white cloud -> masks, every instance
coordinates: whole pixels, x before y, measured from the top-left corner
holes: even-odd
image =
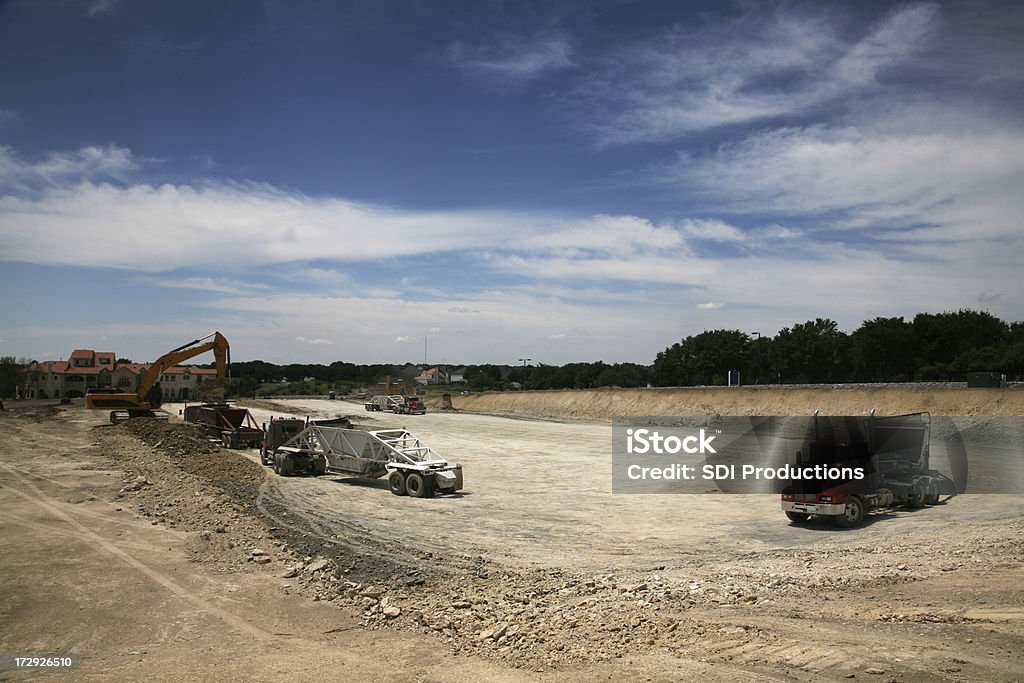
[[[740,229],[723,221],[715,219],[707,220],[691,220],[682,220],[680,227],[683,233],[693,238],[717,242],[742,242],[747,238]]]
[[[662,180],[686,188],[697,186],[735,210],[791,216],[831,214],[821,227],[871,230],[877,238],[913,241],[986,239],[1021,235],[1019,220],[1022,204],[1017,188],[1024,186],[1024,133],[1012,129],[968,131],[944,130],[905,134],[877,131],[868,126],[834,130],[819,126],[762,132],[723,147],[706,158],[683,158]]]
[[[318,338],[307,338],[303,336],[298,336],[294,338],[300,342],[307,344],[314,345],[330,345],[334,343],[328,339]]]
[[[717,310],[723,308],[725,304],[721,302],[707,302],[705,303],[699,303],[695,305],[698,310]]]
[[[877,86],[876,78],[885,68],[906,63],[928,45],[939,9],[934,4],[908,6],[889,15],[857,39],[846,38],[837,18],[795,11],[785,6],[748,5],[745,13],[730,22],[672,28],[655,41],[622,48],[578,88],[575,94],[580,125],[591,131],[603,145],[672,140],[703,129],[762,120],[803,112]]]
[[[566,35],[556,31],[544,31],[530,36],[507,33],[500,33],[490,36],[487,41],[472,45],[457,40],[448,46],[446,57],[452,63],[490,78],[499,78],[503,82],[521,83],[542,78],[552,72],[563,70],[573,66],[573,49]]]
[[[410,336],[399,336],[394,339],[394,342],[399,343],[416,343],[420,340],[416,337]]]

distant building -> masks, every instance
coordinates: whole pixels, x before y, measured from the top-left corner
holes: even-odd
[[[442,369],[437,367],[433,367],[423,371],[423,372],[415,377],[415,381],[423,385],[440,385],[449,383],[448,374]]]
[[[464,383],[465,379],[466,367],[461,367],[451,371],[449,374],[449,383],[455,384],[456,383]]]
[[[116,364],[116,355],[112,352],[98,352],[88,349],[75,349],[68,361],[49,361],[35,362],[24,369],[23,397],[27,399],[50,398],[75,398],[84,396],[90,389],[104,389],[127,392],[137,391],[150,364],[130,363]],[[163,400],[187,400],[196,397],[200,382],[217,377],[215,369],[176,366],[165,371],[160,378]]]

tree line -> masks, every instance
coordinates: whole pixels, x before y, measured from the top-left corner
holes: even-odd
[[[879,317],[863,322],[852,334],[841,331],[834,320],[819,318],[784,328],[774,337],[753,336],[740,330],[715,330],[684,338],[658,354],[651,368],[652,383],[659,386],[726,385],[729,370],[739,370],[743,384],[941,381],[963,381],[969,372],[999,371],[1014,379],[1024,375],[1024,322],[1008,323],[989,313],[964,309],[936,314],[920,313],[908,322],[902,317]]]
[[[489,364],[466,366],[464,377],[466,388],[475,390],[504,389],[577,389],[607,387],[726,385],[729,371],[739,371],[742,384],[943,381],[964,381],[968,372],[993,371],[1005,373],[1010,380],[1024,378],[1024,322],[1008,323],[987,312],[964,309],[955,312],[921,313],[909,321],[901,317],[879,317],[865,321],[850,334],[840,330],[834,319],[818,318],[781,329],[773,338],[739,330],[717,329],[689,336],[659,352],[650,366],[633,363],[578,362],[561,365],[512,366]],[[374,391],[386,376],[412,384],[422,365],[357,364],[339,361],[328,364],[277,364],[256,360],[232,363],[232,382],[236,395],[297,392],[314,393],[336,390],[342,394],[364,386]],[[0,398],[12,398],[29,359],[0,357]],[[290,389],[269,385],[282,379],[294,385]]]

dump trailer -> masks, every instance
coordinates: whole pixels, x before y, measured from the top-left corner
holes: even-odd
[[[275,449],[272,457],[275,472],[283,476],[302,472],[317,475],[327,472],[367,479],[375,479],[387,476],[392,494],[426,498],[438,493],[453,493],[463,488],[462,466],[449,462],[413,434],[404,429],[392,429],[368,431],[327,425],[322,422],[310,422],[306,428],[292,439]]]
[[[374,396],[368,401],[364,405],[365,410],[370,411],[376,411],[397,412],[396,407],[403,405],[406,399],[401,395],[396,394],[394,395],[378,395]]]
[[[203,426],[209,436],[221,441],[226,448],[259,447],[264,439],[264,433],[247,409],[226,403],[206,403],[185,407],[183,413],[185,422]]]
[[[782,509],[793,523],[805,523],[814,515],[833,518],[840,527],[859,527],[868,511],[886,508],[918,508],[939,503],[941,495],[956,495],[956,484],[944,473],[930,468],[930,415],[925,413],[876,418],[873,411],[868,418],[840,418],[815,416],[813,441],[808,444],[805,453],[797,452],[794,464],[795,469],[804,472],[830,470],[835,476],[792,479],[782,491]]]

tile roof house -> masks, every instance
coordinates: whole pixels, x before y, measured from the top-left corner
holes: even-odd
[[[22,396],[29,399],[40,398],[74,398],[82,396],[91,389],[109,389],[134,392],[138,389],[150,364],[142,363],[116,363],[116,354],[112,352],[98,352],[88,349],[75,349],[67,361],[49,361],[35,362],[24,369],[24,382]],[[167,370],[161,376],[161,389],[165,400],[183,400],[195,397],[201,383],[216,376],[215,369],[177,366]]]

